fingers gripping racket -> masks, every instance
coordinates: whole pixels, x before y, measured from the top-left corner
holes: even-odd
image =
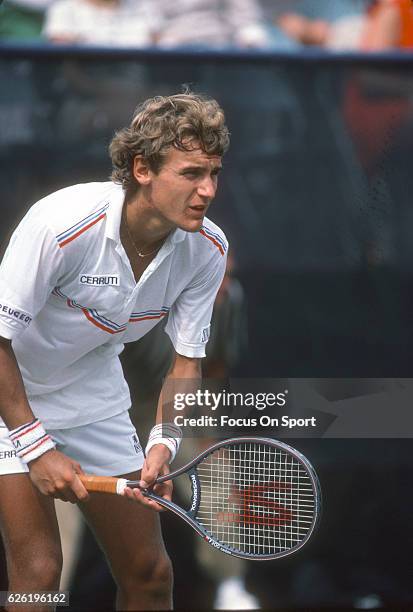
[[[186,473],[191,481],[192,497],[189,509],[185,509],[156,495],[151,489],[142,490],[144,495],[181,517],[208,543],[225,553],[243,558],[265,560],[280,558],[299,550],[308,540],[315,529],[321,511],[321,498],[318,478],[310,463],[301,453],[284,443],[270,439],[255,437],[243,437],[225,440],[212,445],[184,466],[169,474],[158,478],[156,484],[171,480]],[[112,477],[82,476],[81,479],[88,491],[95,491],[122,494],[126,486],[139,489],[138,481],[129,481]]]

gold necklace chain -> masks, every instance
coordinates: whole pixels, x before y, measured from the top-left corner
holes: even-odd
[[[160,245],[153,250],[147,253],[143,253],[138,249],[129,229],[127,220],[126,216],[126,212],[125,214],[125,226],[129,239],[133,246],[137,254],[140,258],[144,258],[149,256],[153,254],[158,251],[161,247],[165,239],[162,241]]]

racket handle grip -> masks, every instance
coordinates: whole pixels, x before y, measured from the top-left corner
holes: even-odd
[[[79,475],[80,479],[84,485],[88,492],[100,492],[107,493],[118,494],[122,495],[127,482],[126,479],[121,478],[101,476],[89,475]]]

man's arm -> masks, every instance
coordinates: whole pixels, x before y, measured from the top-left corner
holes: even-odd
[[[172,365],[165,379],[160,395],[157,408],[156,423],[172,423],[175,415],[173,405],[173,396],[176,391],[185,393],[192,392],[198,387],[202,377],[200,359],[187,357],[175,353]],[[169,474],[169,462],[171,458],[171,452],[165,444],[160,443],[153,446],[147,454],[141,473],[141,485],[146,488],[153,483],[159,475]],[[137,499],[142,503],[155,510],[159,511],[164,509],[155,502],[144,497],[138,489],[126,489],[125,493],[128,497]],[[156,494],[171,501],[172,491],[172,482],[166,482],[161,485],[157,485],[154,490]]]
[[[14,429],[25,423],[29,422],[35,418],[27,400],[20,371],[11,345],[11,341],[4,338],[0,337],[0,414],[9,430]]]
[[[43,494],[73,502],[86,499],[89,495],[77,475],[82,472],[79,464],[56,450],[51,449],[28,463],[31,479],[36,486]],[[25,391],[21,375],[10,341],[0,336],[0,414],[9,430],[15,429],[32,421],[36,418],[30,407]]]

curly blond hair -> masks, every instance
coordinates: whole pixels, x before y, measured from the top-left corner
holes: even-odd
[[[164,159],[171,147],[181,150],[190,150],[199,145],[208,154],[222,156],[229,147],[229,134],[223,111],[215,100],[187,91],[185,93],[168,96],[157,96],[147,100],[137,107],[130,126],[122,129],[116,133],[109,147],[113,168],[111,180],[122,185],[125,190],[136,188],[137,184],[133,176],[133,163],[135,156],[142,155],[151,169],[156,173],[160,170]]]

